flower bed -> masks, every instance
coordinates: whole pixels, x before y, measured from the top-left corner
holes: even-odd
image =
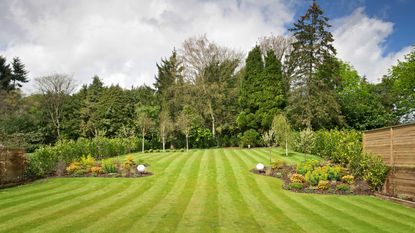
[[[352,176],[348,170],[338,165],[334,165],[327,162],[320,162],[316,160],[308,160],[295,166],[290,166],[281,160],[275,160],[270,167],[265,167],[264,170],[252,169],[251,171],[257,174],[270,176],[282,179],[284,182],[283,188],[289,190],[296,192],[327,194],[361,194],[368,195],[373,193],[367,182],[361,179],[357,179],[353,176]]]
[[[80,161],[75,161],[69,164],[66,168],[64,174],[69,176],[76,177],[140,177],[152,175],[152,173],[145,170],[149,165],[141,161],[135,162],[133,156],[129,155],[122,161],[115,159],[105,159],[100,162],[97,161],[90,155],[86,156],[83,156]],[[141,164],[143,170],[139,171],[138,170],[136,165]]]

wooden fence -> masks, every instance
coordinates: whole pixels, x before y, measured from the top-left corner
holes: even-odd
[[[26,164],[26,159],[25,154],[23,150],[15,149],[0,148],[0,187],[3,187],[16,184],[23,182],[25,178],[24,175]]]
[[[384,191],[388,194],[396,196],[399,195],[404,195],[415,198],[415,123],[403,125],[366,131],[363,135],[363,150],[380,156],[383,160],[391,169],[384,187]]]

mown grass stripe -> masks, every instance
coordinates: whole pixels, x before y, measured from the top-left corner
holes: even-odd
[[[258,223],[254,217],[255,216],[252,212],[247,203],[243,195],[238,187],[238,182],[233,168],[223,150],[220,150],[221,159],[224,165],[225,170],[225,174],[227,182],[228,187],[235,206],[233,207],[238,209],[238,218],[234,220],[236,224],[244,228],[243,231],[250,232],[263,232],[262,226]]]
[[[57,182],[56,183],[56,179],[40,179],[42,180],[34,181],[33,183],[22,185],[15,187],[4,189],[0,189],[0,194],[2,197],[0,200],[0,204],[10,199],[13,199],[26,196],[29,194],[34,194],[38,193],[43,192],[46,190],[50,190],[61,187],[62,186],[67,184],[63,182]],[[55,181],[55,182],[51,182],[51,181]]]
[[[88,193],[91,189],[86,186],[80,186],[69,189],[56,195],[52,195],[45,198],[37,199],[28,203],[22,203],[23,207],[18,207],[7,210],[2,209],[0,213],[0,223],[5,222],[5,221],[14,218],[17,214],[21,217],[28,214],[32,212],[36,212],[40,210],[56,203],[60,203],[60,202],[68,199],[68,197],[75,197],[83,195],[84,193]]]
[[[148,196],[142,200],[141,204],[130,216],[129,221],[124,221],[119,225],[119,229],[124,232],[132,232],[135,230],[135,226],[146,229],[150,229],[155,226],[159,220],[160,216],[162,212],[158,215],[156,213],[156,219],[152,218],[153,214],[155,208],[159,207],[164,200],[171,192],[175,188],[177,184],[182,185],[178,181],[180,177],[186,179],[186,175],[189,171],[192,165],[197,159],[197,153],[193,153],[190,155],[180,155],[186,157],[187,157],[184,165],[179,167],[175,174],[170,174],[170,176],[175,179],[170,179],[161,190],[157,190],[156,193],[148,192]],[[145,221],[142,220],[144,217]]]
[[[105,187],[107,191],[102,194],[89,198],[82,200],[75,206],[69,206],[65,209],[61,210],[51,218],[49,218],[42,224],[37,226],[34,230],[40,232],[50,231],[55,232],[66,232],[70,231],[73,232],[75,231],[73,226],[83,226],[81,225],[75,225],[74,221],[78,219],[87,219],[92,214],[99,208],[99,206],[105,205],[112,201],[116,197],[130,189],[134,182],[130,182],[124,179],[120,182],[115,180],[111,180],[109,187]]]
[[[357,196],[353,199],[365,205],[368,205],[374,208],[379,208],[380,211],[384,211],[392,214],[393,213],[394,215],[400,217],[398,218],[407,219],[409,223],[410,222],[415,224],[415,215],[413,211],[415,209],[406,206],[383,200],[373,196],[368,197],[366,196]]]
[[[258,218],[262,223],[263,228],[268,232],[273,231],[273,232],[277,231],[294,232],[302,232],[303,230],[294,221],[284,214],[283,210],[278,207],[272,203],[269,199],[262,191],[259,187],[257,182],[253,178],[249,171],[248,165],[244,157],[240,153],[236,153],[236,151],[231,151],[229,156],[230,160],[234,165],[239,164],[239,166],[235,166],[235,169],[239,167],[238,172],[240,173],[240,177],[244,177],[245,181],[241,190],[244,190],[244,193],[251,193],[251,196],[255,198],[256,201],[255,206],[255,210],[254,214],[259,214]],[[248,186],[249,190],[245,190]]]
[[[20,232],[29,230],[38,224],[38,220],[43,217],[60,210],[63,205],[72,205],[74,200],[81,197],[90,196],[94,196],[94,193],[90,193],[97,187],[93,186],[91,187],[84,187],[84,188],[80,195],[76,191],[68,195],[62,194],[65,198],[65,200],[54,201],[47,206],[46,205],[41,208],[31,211],[26,214],[22,213],[16,218],[11,219],[7,222],[2,224],[6,225],[8,227],[0,227],[0,229],[6,232]],[[102,182],[98,187],[100,188],[106,186]]]
[[[330,213],[331,218],[338,218],[338,224],[342,224],[353,232],[385,232],[384,230],[368,221],[349,214],[349,211],[345,211],[338,208],[334,205],[328,200],[327,196],[317,197],[311,195],[304,198],[311,203],[316,203],[318,208],[323,208],[330,211],[329,215]]]
[[[188,173],[184,175],[183,179],[177,178],[183,181],[177,184],[181,183],[185,185],[176,185],[170,192],[158,205],[163,205],[164,202],[166,202],[168,208],[169,207],[168,211],[161,215],[164,217],[158,222],[158,224],[150,231],[155,232],[172,232],[176,231],[178,225],[183,216],[184,212],[189,204],[190,201],[194,193],[194,191],[199,181],[199,173],[201,165],[201,160],[202,156],[198,152],[197,159],[190,165]],[[155,210],[155,215],[163,213],[159,210]]]
[[[347,230],[333,223],[328,219],[319,214],[315,211],[310,206],[302,204],[296,199],[300,196],[298,194],[292,193],[292,195],[287,195],[287,191],[279,190],[272,188],[272,183],[271,177],[262,177],[256,176],[256,179],[263,178],[269,178],[263,180],[267,181],[269,188],[276,198],[278,198],[280,203],[284,203],[288,205],[292,208],[298,213],[302,215],[301,218],[309,220],[306,222],[301,222],[299,218],[298,223],[299,224],[303,223],[305,225],[301,227],[307,231],[311,231],[328,232],[332,229],[336,229],[340,232],[347,232]],[[251,153],[247,153],[247,151],[242,151],[253,160],[255,160],[254,155],[261,152]]]
[[[119,209],[111,215],[111,218],[106,218],[107,221],[101,221],[99,227],[93,228],[95,232],[106,232],[111,230],[105,226],[110,225],[117,226],[117,229],[121,232],[127,231],[131,226],[135,222],[143,215],[147,213],[153,206],[157,204],[158,200],[162,199],[164,195],[166,195],[175,182],[177,182],[177,178],[183,168],[187,163],[192,156],[188,156],[181,154],[176,157],[173,162],[170,163],[164,174],[160,176],[157,180],[152,180],[154,181],[149,189],[145,190],[143,194],[138,196],[132,200],[131,200],[130,204]]]
[[[388,217],[387,213],[379,213],[378,211],[363,207],[348,198],[337,198],[335,205],[343,205],[348,206],[349,210],[353,210],[354,213],[365,214],[366,218],[372,223],[377,225],[383,229],[390,232],[394,232],[394,230],[395,226],[399,225],[401,229],[403,229],[408,232],[414,232],[415,228],[411,227],[412,226],[405,224],[407,223],[397,221]]]
[[[55,188],[51,190],[44,190],[44,192],[40,192],[32,195],[28,194],[27,196],[10,200],[0,205],[0,209],[5,210],[9,208],[16,208],[20,205],[26,205],[27,203],[40,201],[38,200],[42,199],[46,199],[50,197],[50,196],[57,195],[63,193],[64,193],[73,189],[73,186],[75,186],[81,182],[70,182],[69,184],[64,186],[59,186],[64,188],[63,189],[57,188],[58,189]]]
[[[9,230],[9,232],[30,232],[28,231],[45,232],[43,231],[38,231],[37,228],[46,225],[46,229],[50,228],[47,226],[55,226],[52,224],[62,224],[56,219],[62,218],[71,213],[77,211],[81,211],[86,208],[98,201],[105,200],[118,193],[118,188],[124,184],[122,183],[118,183],[106,184],[102,182],[94,188],[93,186],[91,191],[87,195],[78,196],[74,197],[67,200],[56,205],[49,206],[48,210],[44,210],[42,215],[41,213],[39,217],[31,217],[31,221],[27,222],[23,225],[20,225]]]
[[[215,161],[216,155],[205,149],[202,155],[201,166],[198,176],[198,184],[195,188],[194,193],[176,229],[177,232],[201,232],[205,231],[212,232],[218,231],[218,209],[216,177],[216,168]]]
[[[111,226],[118,226],[120,221],[121,223],[124,218],[129,218],[131,213],[135,210],[139,209],[139,205],[142,203],[143,195],[145,195],[152,191],[155,187],[163,187],[164,184],[168,182],[169,174],[170,172],[174,173],[174,171],[180,170],[180,167],[184,164],[186,157],[182,156],[173,157],[171,163],[168,163],[166,167],[163,168],[164,174],[159,174],[160,178],[156,179],[153,176],[146,178],[146,182],[143,187],[139,190],[133,198],[124,202],[120,203],[120,205],[113,208],[110,213],[106,213],[106,214],[90,224],[83,230],[87,232],[111,232]]]

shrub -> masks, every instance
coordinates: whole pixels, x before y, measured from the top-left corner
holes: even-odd
[[[296,171],[301,174],[304,175],[309,172],[313,171],[314,169],[320,165],[320,162],[317,160],[307,160],[297,165]]]
[[[299,174],[292,174],[290,178],[290,181],[294,183],[304,183],[305,181],[305,179],[303,175]]]
[[[84,169],[86,169],[88,171],[94,166],[96,165],[96,161],[91,155],[90,153],[88,156],[82,156],[81,159],[80,163]]]
[[[310,154],[312,151],[314,144],[314,133],[311,129],[307,128],[306,130],[303,130],[299,132],[294,133],[292,139],[292,149],[298,152]]]
[[[103,169],[102,168],[98,166],[93,166],[95,167],[91,167],[90,170],[92,174],[97,175],[103,173]]]
[[[318,183],[318,189],[323,190],[327,190],[329,187],[329,181],[325,180],[320,180]]]
[[[261,141],[259,133],[255,130],[254,129],[250,129],[250,130],[245,131],[241,137],[240,135],[240,146],[243,147],[247,147],[249,144],[252,148],[261,144]]]
[[[281,172],[277,172],[276,174],[275,172],[275,177],[280,178],[282,178],[282,173]]]
[[[328,171],[328,179],[334,181],[340,180],[342,169],[341,167],[337,165],[338,166],[331,166],[329,167],[327,173]]]
[[[290,183],[288,186],[289,189],[294,190],[299,190],[303,189],[304,185],[303,187],[303,183],[299,183],[295,182],[294,183]]]
[[[278,169],[279,169],[283,168],[286,164],[283,160],[279,159],[275,160],[274,160],[271,165],[271,167],[273,170]]]
[[[111,159],[106,159],[102,160],[102,164],[101,162],[103,172],[108,174],[111,173],[115,173],[117,172],[117,168],[113,160]]]
[[[73,174],[80,169],[81,169],[81,165],[82,167],[81,163],[77,162],[73,162],[71,163],[70,163],[68,167],[67,166],[66,170],[70,175]]]
[[[132,168],[136,165],[134,161],[134,157],[132,155],[128,155],[125,159],[123,165],[123,166],[126,170],[130,170]]]
[[[354,176],[352,175],[346,175],[342,177],[342,181],[348,184],[349,184],[349,185],[354,183]]]
[[[336,190],[340,191],[344,191],[346,192],[350,191],[350,186],[346,184],[340,184],[336,186]]]

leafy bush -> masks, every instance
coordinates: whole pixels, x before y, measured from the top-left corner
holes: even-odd
[[[103,173],[103,169],[99,166],[95,166],[90,168],[90,172],[94,175],[97,175]]]
[[[92,167],[96,165],[96,161],[90,154],[87,156],[82,156],[81,159],[80,163],[84,169],[88,170],[89,171]]]
[[[346,175],[342,177],[342,181],[348,184],[353,184],[354,182],[354,176],[352,175]]]
[[[340,184],[336,186],[336,190],[341,191],[346,191],[344,192],[350,191],[350,186],[346,184]]]
[[[272,162],[271,167],[273,170],[277,169],[281,169],[282,168],[286,165],[285,161],[281,160],[282,159],[278,159],[273,161]]]
[[[299,174],[292,174],[290,178],[290,181],[294,183],[304,183],[305,181],[305,179],[303,175]]]
[[[117,172],[117,168],[116,165],[112,159],[103,159],[101,163],[103,172],[108,174],[111,173],[115,173]]]
[[[68,167],[66,169],[67,173],[71,175],[72,174],[73,174],[80,169],[81,169],[81,165],[82,166],[80,162],[73,162],[71,163],[70,163]]]
[[[317,160],[307,160],[298,164],[296,169],[297,173],[304,175],[309,172],[313,171],[314,169],[320,165],[320,162]]]
[[[325,180],[320,180],[318,183],[318,189],[323,190],[327,190],[329,187],[329,181]]]
[[[341,175],[342,171],[342,170],[341,166],[337,166],[339,165],[335,166],[329,166],[328,169],[328,179],[334,181],[336,181],[340,180]]]
[[[134,157],[132,155],[128,155],[125,159],[123,165],[123,166],[126,170],[130,170],[132,168],[136,165],[134,161]]]
[[[239,138],[240,141],[239,142],[241,147],[247,147],[249,144],[252,148],[253,147],[260,145],[261,145],[261,139],[259,134],[256,130],[252,129],[245,131]]]
[[[292,137],[292,149],[298,152],[304,153],[311,154],[314,144],[314,133],[311,129],[307,128],[306,130],[303,130],[299,132],[294,133]]]
[[[294,190],[299,190],[303,189],[304,185],[303,187],[303,183],[299,183],[295,182],[294,183],[290,183],[288,186],[289,189]]]

